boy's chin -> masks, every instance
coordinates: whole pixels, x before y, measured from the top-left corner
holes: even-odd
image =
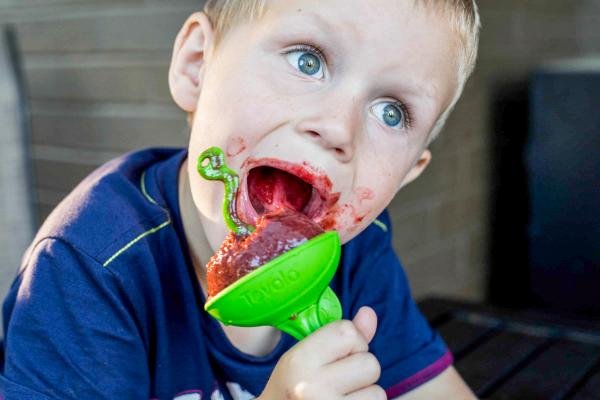
[[[337,226],[337,231],[340,236],[340,240],[342,244],[346,244],[359,235],[372,224],[375,223],[375,219],[371,220],[365,219],[361,221],[356,223],[348,223],[340,222]]]

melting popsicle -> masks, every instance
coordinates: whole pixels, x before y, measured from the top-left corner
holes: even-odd
[[[231,231],[207,264],[207,281],[209,298],[214,296],[234,282],[280,255],[304,243],[310,239],[324,232],[321,227],[303,214],[292,210],[291,206],[286,207],[276,206],[267,208],[265,213],[258,220],[256,228],[243,223],[238,217],[235,206],[239,179],[236,173],[225,165],[224,156],[221,150],[217,148],[210,148],[200,156],[198,167],[200,174],[207,179],[214,180],[222,180],[225,184],[225,193],[224,212],[226,222]],[[270,198],[265,204],[274,204]]]
[[[266,206],[263,217],[258,220],[257,228],[245,224],[237,217],[235,207],[239,178],[235,172],[226,167],[222,151],[218,148],[211,148],[202,153],[198,160],[198,172],[207,179],[222,181],[225,185],[225,196],[223,204],[224,219],[231,232],[208,264],[209,298],[204,306],[205,310],[215,318],[228,325],[245,326],[259,326],[270,325],[280,329],[300,340],[329,322],[341,319],[342,314],[341,305],[336,295],[328,285],[338,266],[341,248],[339,236],[335,231],[321,233],[322,229],[303,214],[279,207]],[[287,199],[287,195],[276,191],[268,193]],[[275,206],[283,202],[269,202]],[[291,201],[299,201],[293,195]],[[264,180],[272,183],[273,178]]]

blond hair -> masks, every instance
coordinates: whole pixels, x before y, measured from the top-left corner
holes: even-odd
[[[221,38],[234,26],[238,24],[260,18],[262,16],[265,9],[266,0],[206,0],[204,8],[204,12],[208,17],[212,24],[215,32],[215,42],[218,43]]]
[[[459,35],[461,43],[459,47],[458,86],[457,91],[451,103],[438,119],[433,128],[429,138],[429,143],[438,135],[461,95],[467,80],[475,68],[481,23],[478,8],[474,0],[413,0],[416,6],[423,5],[429,9],[443,12],[448,17],[451,29]],[[206,0],[204,10],[213,25],[215,33],[215,44],[218,44],[220,40],[233,26],[259,18],[265,12],[266,0]]]

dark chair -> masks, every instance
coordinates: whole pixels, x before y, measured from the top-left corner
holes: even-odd
[[[494,304],[522,308],[533,307],[566,314],[574,314],[596,318],[600,317],[600,155],[600,66],[584,65],[571,62],[544,68],[534,74],[530,82],[506,86],[499,90],[494,109],[495,142],[495,188],[491,227],[492,245],[490,283],[490,299]]]
[[[531,134],[526,153],[531,211],[528,233],[532,299],[535,305],[567,312],[600,317],[600,65],[596,68],[568,64],[544,70],[534,76],[531,91]]]

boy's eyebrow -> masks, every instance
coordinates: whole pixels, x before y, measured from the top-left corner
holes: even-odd
[[[438,89],[433,82],[423,82],[403,76],[403,77],[392,83],[387,87],[393,90],[415,98],[423,98],[433,102],[437,99]],[[395,66],[390,66],[381,72],[382,75],[397,75]]]
[[[313,12],[305,12],[303,15],[310,18],[314,20],[317,26],[318,25],[321,30],[330,32],[333,30],[331,24],[324,18],[320,15]]]
[[[313,20],[318,29],[325,33],[329,35],[335,35],[339,32],[339,28],[330,23],[326,18],[319,14],[311,11],[299,11],[294,15],[293,14],[292,19],[302,16],[303,17],[307,17]],[[353,35],[353,39],[357,41],[360,37],[358,29],[353,25],[348,23],[343,26]]]
[[[403,85],[401,85],[403,91],[411,95],[422,97],[425,97],[429,99],[436,99],[437,90],[435,86],[431,85],[423,85],[415,82],[411,82]]]

